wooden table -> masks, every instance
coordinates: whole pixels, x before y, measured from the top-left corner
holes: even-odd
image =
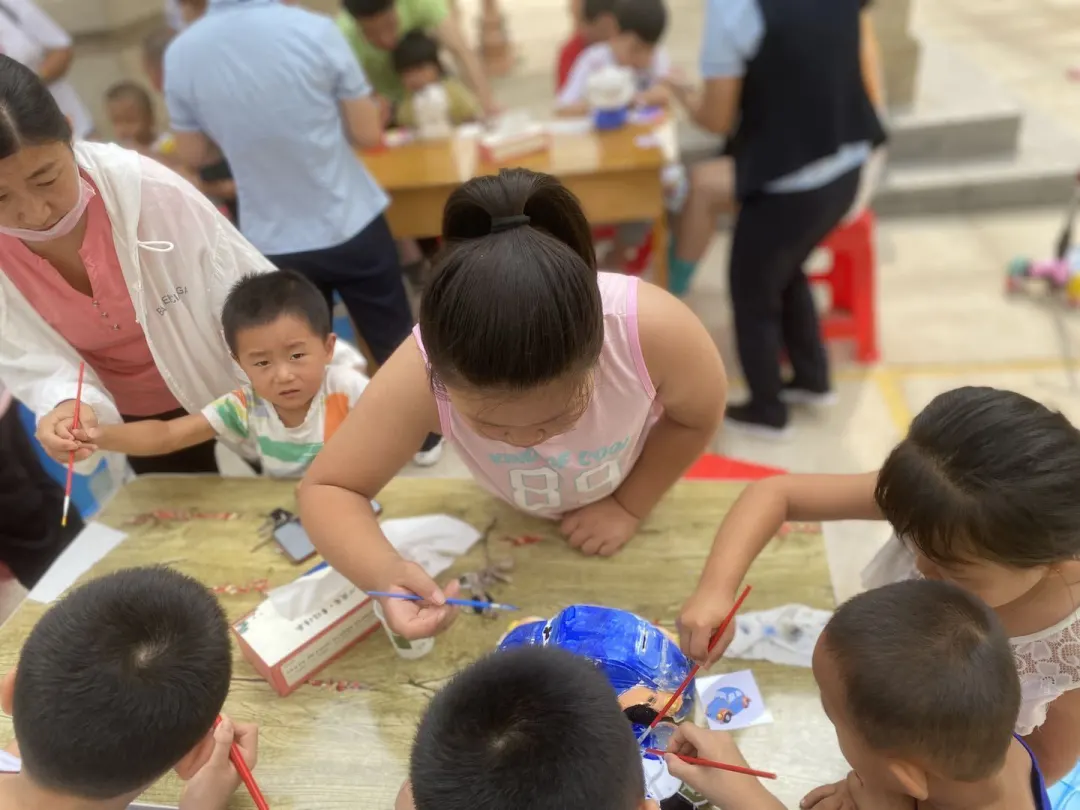
[[[606,133],[553,134],[550,150],[505,163],[555,175],[580,198],[588,220],[595,225],[646,221],[653,225],[653,263],[656,284],[666,287],[668,234],[661,174],[666,159],[660,146],[639,146],[636,140],[658,128],[656,124],[630,127]],[[444,141],[418,142],[362,154],[363,162],[392,199],[387,215],[392,232],[399,238],[439,236],[443,209],[450,192],[473,177],[497,173],[503,167],[480,160],[475,137],[465,136]]]
[[[357,681],[365,687],[338,692],[335,688],[304,686],[288,698],[279,698],[234,649],[234,676],[226,711],[238,719],[261,723],[260,759],[256,773],[273,810],[389,810],[405,774],[412,735],[425,703],[458,669],[495,647],[509,620],[462,616],[425,659],[408,663],[397,657],[382,631],[361,642],[317,676],[329,681]],[[690,482],[678,485],[626,549],[613,559],[583,558],[557,538],[553,525],[522,516],[491,498],[469,480],[397,479],[379,496],[388,518],[445,511],[482,528],[497,520],[489,542],[493,555],[515,559],[514,582],[495,591],[495,597],[546,618],[572,602],[590,602],[625,608],[672,628],[679,606],[696,581],[715,530],[741,486],[731,484]],[[266,577],[274,587],[292,580],[299,572],[269,545],[253,550],[262,516],[277,506],[293,506],[293,483],[261,479],[140,478],[118,493],[99,518],[130,536],[87,574],[91,578],[121,568],[164,561],[212,586],[241,585]],[[810,670],[736,661],[721,664],[731,670],[752,667],[776,723],[743,731],[740,741],[751,764],[783,775],[774,788],[790,807],[826,777],[847,773],[837,761],[833,730],[821,712]],[[748,578],[755,587],[746,606],[752,610],[793,602],[831,608],[832,598],[820,534],[791,534],[765,551]],[[5,671],[15,664],[21,644],[45,607],[26,602],[0,630],[0,667]],[[137,515],[161,508],[242,512],[239,520],[129,523]],[[237,619],[261,601],[257,592],[221,594],[229,618]],[[147,792],[151,800],[175,802],[180,790],[172,775]],[[451,570],[456,574],[480,568],[483,555],[479,544]],[[503,539],[529,533],[545,538],[536,545],[514,547]],[[4,744],[12,737],[10,719],[2,717],[0,731]],[[250,808],[250,799],[241,790],[231,807]]]

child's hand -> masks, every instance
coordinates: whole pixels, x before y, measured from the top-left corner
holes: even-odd
[[[915,810],[917,803],[911,796],[901,793],[889,793],[866,786],[855,770],[851,770],[845,780],[817,788],[801,800],[800,805],[801,810],[857,810],[861,807],[879,810]]]
[[[589,555],[612,556],[634,536],[641,521],[629,512],[612,495],[601,500],[570,513],[563,519],[560,529],[570,546],[578,549],[584,554]]]
[[[731,622],[724,634],[709,653],[709,641],[736,601],[733,593],[704,584],[699,586],[684,605],[677,620],[681,649],[690,659],[706,667],[710,666],[717,661],[735,636],[735,621]]]
[[[253,769],[257,763],[258,729],[254,724],[235,724],[223,714],[221,722],[214,731],[214,747],[207,761],[186,784],[179,805],[180,810],[224,810],[241,781],[237,771],[230,760],[231,745],[235,740],[249,769]]]
[[[72,432],[75,400],[64,401],[40,420],[37,428],[36,437],[49,457],[61,463],[67,464],[70,451],[75,451],[75,461],[85,460],[97,450],[96,446],[82,441]],[[83,401],[80,406],[80,428],[88,430],[97,426],[97,417],[92,407]]]
[[[665,761],[669,772],[709,799],[712,804],[729,808],[767,807],[776,803],[757,779],[746,775],[685,763],[677,754],[701,758],[744,767],[749,767],[729,732],[705,730],[687,721],[678,726],[668,745]]]
[[[417,563],[398,558],[376,580],[380,591],[418,595],[425,600],[420,602],[401,599],[385,598],[380,600],[386,622],[393,631],[408,639],[429,638],[443,631],[456,619],[458,611],[445,603],[445,599],[456,597],[460,589],[459,581],[453,580],[445,589],[441,589]]]
[[[852,778],[859,779],[853,770],[847,778],[836,783],[819,787],[807,794],[800,802],[800,809],[805,810],[857,810],[857,806],[852,798],[848,783]]]

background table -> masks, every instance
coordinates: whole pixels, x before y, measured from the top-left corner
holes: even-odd
[[[363,688],[344,690],[306,685],[287,698],[279,698],[234,649],[234,676],[226,711],[239,720],[257,719],[261,727],[261,752],[256,774],[274,810],[389,810],[405,774],[412,735],[427,700],[460,668],[493,648],[510,621],[505,615],[492,620],[464,614],[423,660],[408,662],[397,657],[382,631],[361,642],[317,676],[323,680],[359,682]],[[681,603],[695,583],[715,531],[741,486],[708,482],[680,483],[646,523],[638,537],[613,559],[584,558],[564,545],[552,525],[524,517],[492,499],[469,480],[397,479],[379,496],[387,518],[442,512],[460,517],[481,529],[496,521],[488,541],[493,556],[515,559],[514,583],[495,589],[495,598],[519,605],[526,614],[548,617],[572,602],[590,602],[628,609],[671,628]],[[88,578],[124,567],[165,562],[213,587],[238,586],[266,577],[272,587],[286,583],[302,572],[268,545],[254,550],[262,517],[275,507],[294,505],[294,483],[258,479],[195,478],[142,477],[123,489],[99,517],[104,522],[129,533],[129,538],[88,573]],[[837,754],[832,728],[822,714],[810,671],[756,662],[724,662],[719,669],[753,669],[776,723],[743,731],[741,741],[750,764],[782,774],[774,789],[792,808],[807,789],[847,772]],[[820,534],[789,534],[771,546],[754,567],[748,580],[755,586],[745,608],[758,609],[795,601],[828,609],[833,601]],[[0,665],[5,671],[14,665],[23,640],[45,607],[26,602],[0,630]],[[156,509],[191,509],[203,512],[240,511],[238,520],[152,521],[133,526],[128,521]],[[260,603],[259,593],[223,593],[220,600],[233,621]],[[150,799],[176,802],[180,789],[171,775],[147,792]],[[451,570],[460,573],[481,568],[484,555],[479,544]],[[516,547],[503,539],[529,533],[544,537],[538,544]],[[10,719],[1,718],[2,742],[12,738]],[[231,807],[252,807],[241,789]]]
[[[617,131],[602,133],[553,134],[550,150],[513,160],[501,166],[480,160],[475,136],[456,136],[449,140],[417,142],[362,154],[362,160],[392,200],[386,214],[393,234],[398,238],[439,236],[443,211],[446,199],[453,190],[473,177],[497,173],[502,166],[518,166],[555,175],[578,196],[592,225],[647,221],[653,225],[653,262],[656,284],[667,287],[667,227],[661,171],[665,163],[664,151],[659,145],[639,146],[639,139],[668,124],[626,127]]]

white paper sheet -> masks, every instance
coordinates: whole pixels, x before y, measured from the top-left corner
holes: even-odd
[[[736,622],[736,635],[724,654],[726,658],[734,658],[769,661],[790,666],[810,667],[814,648],[821,633],[832,615],[829,611],[811,608],[801,604],[790,604],[764,611],[753,611],[738,615]]]
[[[471,525],[445,514],[436,514],[415,517],[385,520],[381,522],[381,529],[392,545],[403,557],[420,565],[430,577],[434,577],[449,568],[455,559],[468,551],[481,538],[481,533]]]
[[[591,116],[580,117],[560,118],[543,122],[550,135],[562,135],[566,136],[585,135],[590,133],[593,129],[593,120]]]
[[[700,703],[704,711],[707,724],[714,730],[730,731],[773,722],[773,717],[765,705],[759,689],[750,669],[716,676],[697,678],[695,685]]]
[[[42,603],[50,603],[59,597],[82,575],[126,538],[126,534],[100,523],[91,521],[57,559],[28,595],[29,599]]]

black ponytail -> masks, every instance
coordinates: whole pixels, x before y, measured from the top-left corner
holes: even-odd
[[[523,169],[503,169],[498,175],[473,178],[451,194],[444,211],[443,236],[447,246],[421,301],[419,324],[435,383],[510,391],[524,391],[589,369],[598,361],[604,338],[603,310],[597,281],[596,260],[589,226],[577,198],[552,176]]]

